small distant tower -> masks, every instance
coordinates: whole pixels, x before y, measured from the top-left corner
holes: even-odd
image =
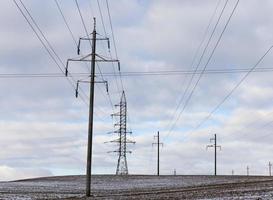
[[[271,172],[272,164],[273,163],[269,162],[269,176],[271,176]]]
[[[118,143],[118,148],[115,152],[119,154],[118,161],[116,171],[116,175],[128,175],[128,168],[126,155],[127,153],[131,153],[131,151],[127,151],[127,144],[130,143],[136,143],[133,141],[131,141],[127,139],[127,133],[132,133],[127,131],[127,104],[124,90],[122,93],[121,99],[119,104],[118,104],[114,106],[119,107],[119,112],[117,113],[112,114],[112,116],[115,116],[119,117],[119,122],[114,125],[119,128],[113,133],[118,133],[118,137],[116,140],[110,141],[113,142]]]
[[[174,169],[174,176],[176,176],[176,169]]]
[[[250,170],[249,166],[247,166],[247,176],[249,176],[249,170]]]

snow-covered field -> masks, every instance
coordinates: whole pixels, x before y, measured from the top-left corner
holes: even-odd
[[[92,176],[92,194],[98,199],[184,199],[257,199],[273,199],[273,178],[267,177],[227,176],[159,176],[143,176],[139,175],[125,176],[101,175]],[[33,179],[11,182],[0,182],[0,199],[26,200],[39,199],[58,199],[62,198],[73,199],[84,199],[85,189],[85,176],[66,176],[64,177],[53,177]]]

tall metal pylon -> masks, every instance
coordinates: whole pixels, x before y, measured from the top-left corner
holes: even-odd
[[[116,116],[119,117],[119,122],[114,125],[119,128],[113,133],[118,133],[118,138],[114,140],[110,141],[111,142],[118,143],[119,146],[117,150],[111,152],[119,153],[118,154],[118,161],[116,171],[116,175],[128,175],[128,168],[126,154],[128,153],[132,153],[132,152],[127,150],[127,143],[131,143],[135,144],[135,142],[128,139],[127,137],[127,133],[132,134],[132,132],[131,131],[127,131],[127,105],[125,93],[123,90],[122,94],[121,99],[119,104],[118,104],[114,106],[119,107],[119,112],[112,114],[112,116]]]

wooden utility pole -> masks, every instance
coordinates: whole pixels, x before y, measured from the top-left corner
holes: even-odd
[[[91,183],[92,153],[93,131],[93,125],[94,109],[95,83],[102,83],[106,84],[106,90],[108,93],[108,82],[104,80],[100,81],[95,81],[95,68],[96,62],[117,62],[118,64],[118,68],[120,71],[120,67],[119,60],[106,58],[103,56],[97,54],[96,51],[96,41],[99,40],[104,40],[108,41],[108,48],[110,48],[109,42],[109,38],[105,37],[106,38],[97,38],[96,25],[96,20],[94,17],[94,26],[92,34],[92,38],[89,38],[89,36],[80,38],[78,43],[77,50],[78,55],[80,55],[80,45],[82,40],[87,41],[89,41],[92,50],[90,51],[92,52],[87,55],[80,57],[82,58],[76,59],[68,59],[66,65],[65,71],[65,75],[68,76],[68,70],[69,62],[91,62],[91,72],[89,77],[89,81],[79,80],[77,81],[76,92],[76,97],[78,97],[79,91],[78,92],[79,87],[79,83],[81,82],[90,84],[89,109],[88,134],[87,151],[86,177],[86,195],[88,198],[91,194]]]
[[[217,146],[217,138],[216,134],[214,134],[214,138],[212,138],[211,137],[210,142],[213,141],[214,141],[214,144],[212,145],[207,145],[206,149],[211,148],[209,147],[214,147],[214,174],[216,177],[217,173],[217,148],[220,148],[221,151],[221,146]]]
[[[94,92],[95,76],[95,72],[96,52],[96,24],[94,19],[94,27],[92,35],[92,45],[91,62],[91,66],[90,85],[90,92],[89,111],[89,116],[88,131],[88,135],[87,154],[87,158],[86,177],[86,196],[90,196],[91,180],[92,157],[92,150],[93,130],[93,121],[94,101]]]
[[[156,136],[153,137],[157,138],[157,142],[156,143],[152,143],[152,145],[157,145],[157,176],[161,175],[160,174],[160,145],[164,146],[163,145],[163,143],[160,143],[160,137],[159,130]]]

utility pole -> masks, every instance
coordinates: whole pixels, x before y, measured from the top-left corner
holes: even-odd
[[[269,162],[269,176],[271,176],[271,172],[272,164],[273,163]]]
[[[157,145],[157,176],[159,176],[160,172],[160,150],[159,152],[160,148],[160,145],[164,146],[163,145],[163,143],[160,143],[160,139],[159,130],[156,136],[153,137],[157,138],[157,142],[156,143],[152,143],[152,145]]]
[[[250,169],[248,165],[247,167],[247,176],[249,176],[249,169]]]
[[[93,132],[93,121],[94,101],[94,90],[95,76],[95,72],[96,46],[96,24],[94,19],[94,27],[92,35],[92,45],[91,62],[91,66],[90,85],[90,89],[89,114],[88,133],[87,156],[87,160],[86,173],[86,196],[90,196],[91,180],[92,157],[92,152]]]
[[[176,169],[174,169],[174,176],[176,176]]]
[[[108,42],[108,48],[110,48],[109,42],[109,38],[97,38],[96,25],[96,20],[94,17],[94,25],[92,34],[92,38],[89,38],[89,36],[85,37],[81,37],[79,40],[77,52],[79,56],[80,54],[80,45],[82,40],[84,40],[89,41],[89,42],[91,46],[91,53],[76,59],[68,59],[66,64],[65,75],[68,76],[68,70],[69,62],[91,62],[91,72],[89,77],[89,81],[83,80],[84,79],[80,80],[77,81],[76,92],[76,97],[78,97],[79,89],[79,83],[81,82],[90,84],[89,109],[88,132],[87,153],[86,176],[86,196],[89,197],[91,193],[91,177],[92,159],[92,155],[93,133],[93,122],[94,102],[94,98],[95,94],[94,85],[96,83],[102,83],[106,84],[106,89],[108,93],[108,82],[104,80],[102,81],[95,81],[95,68],[96,62],[117,62],[118,64],[118,68],[120,71],[120,67],[119,60],[108,59],[100,55],[96,54],[96,44],[97,40],[107,40]]]
[[[232,170],[232,177],[234,174],[234,170]]]
[[[209,147],[214,147],[214,174],[216,177],[217,173],[217,148],[220,148],[221,151],[221,146],[217,146],[217,139],[216,134],[214,134],[214,138],[212,138],[211,137],[210,142],[214,141],[214,144],[212,145],[207,145],[206,149],[211,148]]]

